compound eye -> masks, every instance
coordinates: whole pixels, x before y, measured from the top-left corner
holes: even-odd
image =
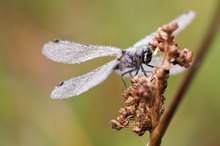
[[[144,58],[143,59],[145,60],[143,60],[145,64],[147,64],[151,61],[152,55],[152,53],[150,49],[148,47],[144,53]]]
[[[147,52],[147,56],[150,57],[152,57],[152,51],[148,48]]]
[[[148,54],[152,54],[152,52],[150,48],[148,48],[147,52],[148,50]]]

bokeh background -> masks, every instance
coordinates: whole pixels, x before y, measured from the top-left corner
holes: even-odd
[[[41,49],[44,43],[48,41],[56,38],[86,43],[116,46],[122,48],[126,48],[134,43],[144,36],[150,33],[163,24],[168,22],[183,12],[190,9],[195,10],[197,14],[195,21],[176,38],[180,46],[192,49],[195,53],[202,40],[207,29],[217,4],[218,0],[187,0],[181,1],[169,0],[52,0],[1,0],[0,3],[0,146],[7,146],[119,146],[123,145],[130,146],[145,146],[149,133],[141,137],[137,136],[128,129],[117,131],[111,129],[108,122],[116,117],[118,109],[123,106],[122,91],[124,88],[119,76],[114,73],[102,84],[79,96],[65,100],[53,100],[49,98],[50,92],[57,83],[63,80],[89,71],[113,59],[112,57],[101,58],[77,65],[58,64],[47,59],[41,53]],[[220,145],[220,100],[219,91],[220,67],[219,63],[220,47],[220,29],[217,34],[210,48],[210,50],[198,73],[194,79],[163,140],[162,145],[195,146]],[[185,73],[170,78],[166,95],[168,98],[165,105],[167,105],[181,80]]]

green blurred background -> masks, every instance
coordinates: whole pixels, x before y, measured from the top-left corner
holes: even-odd
[[[189,27],[176,37],[178,42],[182,47],[188,47],[196,53],[196,50],[200,44],[209,24],[217,4],[218,0],[186,0],[182,1],[168,0],[48,0],[0,0],[0,7],[0,118],[0,146],[114,146],[145,146],[149,133],[141,137],[137,136],[128,129],[124,129],[118,132],[111,129],[108,123],[110,120],[116,118],[118,109],[123,106],[122,91],[124,88],[119,76],[114,73],[105,82],[89,91],[79,96],[65,100],[53,100],[49,99],[49,95],[54,86],[59,82],[65,79],[84,73],[101,65],[112,59],[107,57],[93,60],[79,65],[74,65],[58,64],[47,59],[41,53],[42,45],[46,42],[55,38],[71,40],[78,42],[94,44],[109,45],[125,48],[129,46],[147,34],[153,31],[159,26],[168,22],[186,10],[192,9],[196,11],[197,17]],[[197,75],[194,79],[163,140],[162,145],[167,146],[195,146],[220,145],[220,100],[219,93],[220,66],[218,62],[220,53],[220,29],[217,35],[210,48],[210,50]],[[166,106],[184,75],[184,73],[170,78],[166,96],[167,94]]]

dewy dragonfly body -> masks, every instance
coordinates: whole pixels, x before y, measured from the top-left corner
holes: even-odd
[[[56,40],[46,43],[43,48],[42,53],[50,59],[57,62],[71,64],[79,63],[87,61],[96,58],[106,56],[116,56],[116,59],[112,61],[107,63],[100,67],[92,71],[82,75],[70,79],[62,82],[58,85],[54,89],[51,94],[51,98],[56,99],[62,99],[67,98],[78,95],[99,84],[107,78],[114,70],[118,72],[123,76],[129,74],[132,76],[138,74],[142,74],[146,75],[146,72],[152,70],[152,66],[156,66],[160,61],[160,57],[152,57],[152,53],[148,46],[149,43],[153,41],[153,37],[157,34],[153,32],[136,43],[132,46],[124,50],[115,47],[105,46],[100,46],[81,44],[73,42],[68,41]],[[193,11],[189,11],[184,13],[171,22],[177,22],[179,28],[174,32],[174,36],[175,35],[185,28],[193,19],[195,17],[195,13]],[[171,70],[171,74],[175,74],[180,72],[184,70],[184,69],[178,66],[173,66]]]
[[[152,57],[152,53],[150,49],[148,47],[144,46],[142,48],[138,49],[134,52],[123,50],[121,56],[117,58],[118,62],[119,63],[115,66],[114,70],[117,70],[121,72],[121,75],[122,77],[127,74],[130,74],[130,76],[134,76],[138,74],[139,70],[141,69],[142,72],[145,76],[147,71],[144,69],[143,64],[148,66],[150,67],[154,67],[148,63],[152,62],[151,61]],[[134,72],[134,75],[132,75],[132,72]],[[128,69],[127,71],[124,69]]]

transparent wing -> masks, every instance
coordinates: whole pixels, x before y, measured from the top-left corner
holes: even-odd
[[[194,11],[190,10],[192,11],[187,11],[169,23],[173,22],[177,22],[178,26],[178,30],[177,28],[173,33],[175,35],[176,35],[183,30],[192,22],[195,17],[195,15],[196,15]]]
[[[170,69],[170,75],[175,75],[180,73],[186,70],[185,68],[178,65],[172,65]],[[153,57],[150,63],[148,64],[155,66],[159,66],[159,62],[160,63],[162,58],[158,56],[159,57]],[[150,68],[151,71],[153,69],[149,67],[147,66],[143,67],[147,70],[149,70],[149,68]]]
[[[92,71],[77,77],[72,78],[68,80],[62,82],[58,85],[55,88],[52,92],[51,94],[51,98],[54,99],[63,99],[78,95],[82,93],[99,84],[107,78],[113,70],[114,68],[117,64],[117,60],[114,60]]]
[[[178,29],[174,31],[174,35],[178,34],[180,32],[184,29],[191,23],[195,16],[195,12],[193,11],[188,11],[184,13],[175,19],[170,22],[170,23],[175,22],[177,22],[178,26],[179,25]],[[155,32],[151,33],[151,34],[146,36],[142,39],[134,44],[131,48],[129,48],[130,50],[139,48],[139,47],[148,45],[150,41],[151,42],[152,42],[154,37],[155,37],[157,33]]]
[[[71,64],[83,62],[94,58],[106,56],[116,56],[120,54],[121,53],[121,49],[113,47],[105,46],[100,46],[81,44],[77,43],[68,41],[54,40],[56,41],[51,41],[47,43],[43,46],[42,53],[48,58],[54,61],[58,62]]]

